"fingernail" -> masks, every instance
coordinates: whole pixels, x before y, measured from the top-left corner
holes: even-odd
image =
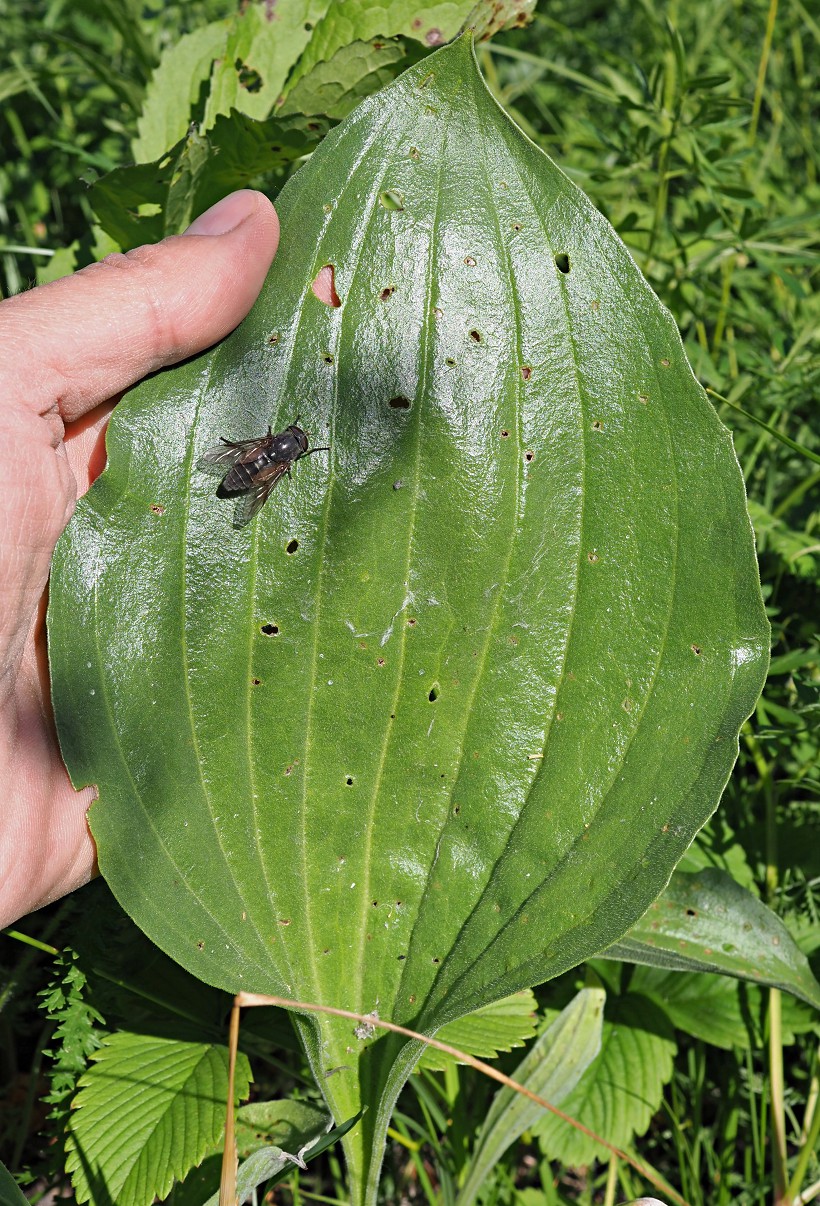
[[[245,220],[256,209],[256,193],[248,189],[235,192],[222,199],[195,219],[183,234],[216,236],[225,234],[233,230]]]

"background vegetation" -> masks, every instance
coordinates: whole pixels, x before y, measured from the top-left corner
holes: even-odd
[[[773,627],[773,660],[766,690],[743,735],[740,759],[721,806],[686,865],[719,865],[770,904],[818,969],[820,934],[818,563],[818,464],[777,435],[820,455],[816,418],[818,302],[812,288],[818,265],[817,90],[811,64],[817,60],[820,27],[799,0],[783,3],[597,3],[556,1],[538,8],[532,27],[502,35],[479,53],[486,79],[506,109],[604,211],[679,324],[697,378],[728,401],[716,404],[734,436],[758,540],[764,593]],[[820,1196],[818,1023],[815,1015],[792,999],[703,974],[658,972],[598,961],[536,991],[540,1029],[580,984],[604,983],[623,1020],[642,1009],[644,1042],[629,1053],[610,1043],[611,1062],[574,1111],[614,1142],[637,1148],[693,1204],[787,1200],[785,1187]],[[111,251],[111,238],[96,225],[87,184],[129,161],[147,81],[165,50],[181,35],[227,12],[218,0],[169,4],[84,0],[12,4],[0,2],[6,68],[0,74],[0,280],[7,295]],[[137,1020],[162,1035],[194,1019],[205,1034],[220,1036],[225,999],[168,967],[118,911],[100,883],[19,926],[40,948],[6,935],[2,941],[0,1158],[29,1184],[32,1199],[64,1185],[63,1129],[78,1077],[103,1036]],[[470,1070],[450,1065],[413,1076],[397,1111],[384,1182],[385,1201],[452,1202],[493,1091]],[[547,1123],[526,1134],[495,1168],[486,1200],[527,1205],[633,1197],[646,1188],[625,1165]],[[245,1038],[260,1098],[319,1099],[286,1018],[255,1019]],[[343,1170],[332,1152],[276,1190],[278,1201],[345,1201]],[[201,1203],[206,1173],[167,1200]],[[274,196],[291,168],[282,164],[257,182]],[[771,1142],[773,1120],[783,1119],[783,1167]]]

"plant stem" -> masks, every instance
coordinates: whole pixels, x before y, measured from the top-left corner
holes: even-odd
[[[618,1158],[613,1154],[609,1161],[603,1206],[614,1206],[618,1175]]]
[[[756,137],[763,94],[778,7],[778,0],[770,0],[770,3],[763,45],[758,71],[749,130],[749,144],[753,146]]]

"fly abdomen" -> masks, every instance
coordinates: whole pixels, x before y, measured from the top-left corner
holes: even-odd
[[[267,452],[260,452],[253,459],[246,461],[241,461],[234,465],[223,480],[222,489],[227,493],[233,493],[248,490],[253,484],[258,475],[266,468],[274,462]]]

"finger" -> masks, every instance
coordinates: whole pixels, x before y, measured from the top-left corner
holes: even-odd
[[[0,306],[0,396],[22,402],[42,415],[56,409],[64,421],[72,421],[151,372],[185,358],[217,342],[240,322],[257,296],[278,243],[278,219],[269,201],[262,193],[244,190],[230,195],[196,220],[184,235],[108,258],[65,278],[3,302]]]

